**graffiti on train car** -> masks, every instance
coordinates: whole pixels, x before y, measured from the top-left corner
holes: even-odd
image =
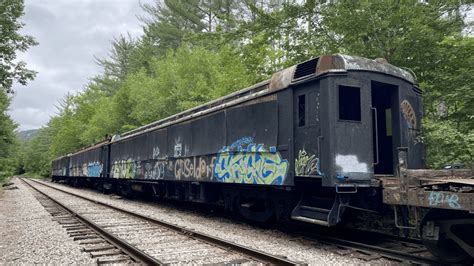
[[[133,159],[130,159],[126,160],[114,161],[111,168],[111,176],[114,178],[133,178],[134,176],[134,161],[131,160]]]
[[[163,179],[165,174],[166,162],[154,160],[140,161],[135,161],[130,158],[126,160],[115,161],[112,165],[111,177],[116,178],[124,178],[128,179],[132,178],[143,179]]]
[[[174,148],[174,157],[181,157],[182,155],[182,144],[180,140],[178,139],[174,142],[176,142]]]
[[[101,176],[103,167],[101,163],[97,161],[96,162],[92,162],[87,164],[87,176],[92,177],[99,177]]]
[[[213,176],[213,170],[216,159],[216,156],[196,156],[192,157],[186,158],[181,158],[174,161],[169,161],[169,169],[172,170],[176,179],[188,179],[193,178],[201,180],[211,180]]]
[[[456,209],[460,209],[461,207],[460,203],[459,202],[459,197],[457,194],[445,193],[437,191],[431,191],[431,192],[428,198],[428,202],[430,206],[435,207],[439,205],[446,204],[451,208]]]
[[[134,168],[135,172],[135,177],[146,179],[163,179],[165,175],[166,168],[167,162],[159,161],[152,161],[154,162],[149,162],[143,163],[143,167],[139,164],[135,164],[139,166]]]
[[[72,166],[70,169],[70,175],[73,176],[81,176],[96,177],[100,177],[102,173],[103,168],[103,164],[99,161],[95,161],[95,162],[84,163],[81,165],[76,166]],[[66,170],[67,169],[63,169],[63,172],[65,176]]]
[[[232,148],[230,149],[240,148],[244,145],[247,145],[252,143],[254,139],[255,138],[251,137],[247,136],[248,137],[244,137],[232,143],[230,147]]]
[[[216,157],[214,156],[195,156],[193,157],[161,160],[133,161],[132,159],[117,161],[114,162],[112,166],[111,177],[118,178],[155,179],[164,179],[166,176],[180,180],[190,179],[207,180],[211,180],[213,176],[213,168]]]
[[[416,143],[420,142],[417,138],[417,120],[415,111],[411,104],[407,100],[403,100],[400,105],[401,109],[402,116],[404,117],[408,130],[408,137]]]
[[[152,158],[154,159],[158,159],[160,154],[160,150],[159,147],[154,147],[152,151]]]
[[[276,147],[270,147],[269,150],[265,149],[263,144],[258,144],[250,143],[245,150],[240,146],[238,151],[231,151],[229,145],[220,150],[213,168],[214,175],[220,182],[231,183],[264,184],[283,185],[289,166],[288,160],[282,158]]]
[[[295,161],[295,174],[301,176],[306,176],[323,175],[320,171],[319,160],[320,159],[315,156],[317,155],[307,153],[304,149],[299,151],[298,156],[298,157]]]
[[[416,129],[417,127],[417,121],[414,109],[413,108],[410,103],[406,100],[403,100],[401,103],[401,111],[407,123],[408,128],[412,129]]]
[[[70,175],[73,176],[80,176],[81,174],[80,175],[77,167],[75,167],[71,166],[70,169]]]

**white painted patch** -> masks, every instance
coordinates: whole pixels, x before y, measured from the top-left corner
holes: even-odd
[[[336,158],[336,165],[340,167],[342,172],[348,173],[351,172],[364,172],[364,173],[368,172],[368,170],[367,163],[360,163],[356,155],[337,155]]]

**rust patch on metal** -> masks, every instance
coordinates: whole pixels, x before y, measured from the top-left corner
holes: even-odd
[[[320,57],[318,63],[316,70],[316,74],[319,75],[326,72],[333,70],[345,70],[345,66],[344,61],[338,56],[326,55]]]
[[[290,67],[282,70],[274,74],[273,75],[270,81],[269,90],[272,91],[280,90],[286,88],[291,84],[296,66],[292,66]]]

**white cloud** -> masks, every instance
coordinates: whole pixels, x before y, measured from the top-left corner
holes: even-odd
[[[26,86],[14,85],[15,92],[9,114],[20,126],[20,130],[38,128],[46,124],[56,111],[55,104],[69,92],[76,92],[83,89],[90,78],[98,74],[101,69],[95,62],[94,56],[99,57],[107,57],[113,38],[128,32],[133,36],[138,36],[142,34],[142,26],[137,16],[144,14],[140,7],[140,3],[152,2],[152,0],[77,0],[73,1],[63,0],[25,0],[25,15],[21,20],[26,24],[21,32],[35,37],[39,45],[31,48],[25,53],[19,54],[19,59],[27,62],[29,68],[38,71],[37,77]]]

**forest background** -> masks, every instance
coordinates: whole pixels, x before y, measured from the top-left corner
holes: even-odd
[[[147,15],[141,18],[144,34],[136,39],[125,33],[112,41],[109,57],[96,60],[103,70],[90,80],[81,93],[65,95],[58,105],[57,114],[27,142],[18,140],[15,133],[17,127],[7,114],[12,82],[26,83],[34,77],[35,72],[27,69],[24,63],[13,63],[16,53],[36,44],[32,37],[19,35],[18,30],[23,26],[19,20],[23,12],[23,2],[16,0],[4,0],[0,5],[0,25],[2,29],[0,75],[0,180],[12,174],[49,175],[52,159],[104,139],[106,135],[119,134],[243,88],[268,78],[276,71],[319,55],[341,53],[372,58],[385,58],[392,64],[409,69],[414,72],[423,91],[424,127],[420,139],[426,146],[426,160],[429,167],[438,168],[451,163],[471,164],[474,154],[474,51],[473,24],[467,25],[464,16],[472,6],[469,1],[443,0],[434,1],[396,0],[359,1],[275,0],[157,0],[151,4],[141,5]]]

